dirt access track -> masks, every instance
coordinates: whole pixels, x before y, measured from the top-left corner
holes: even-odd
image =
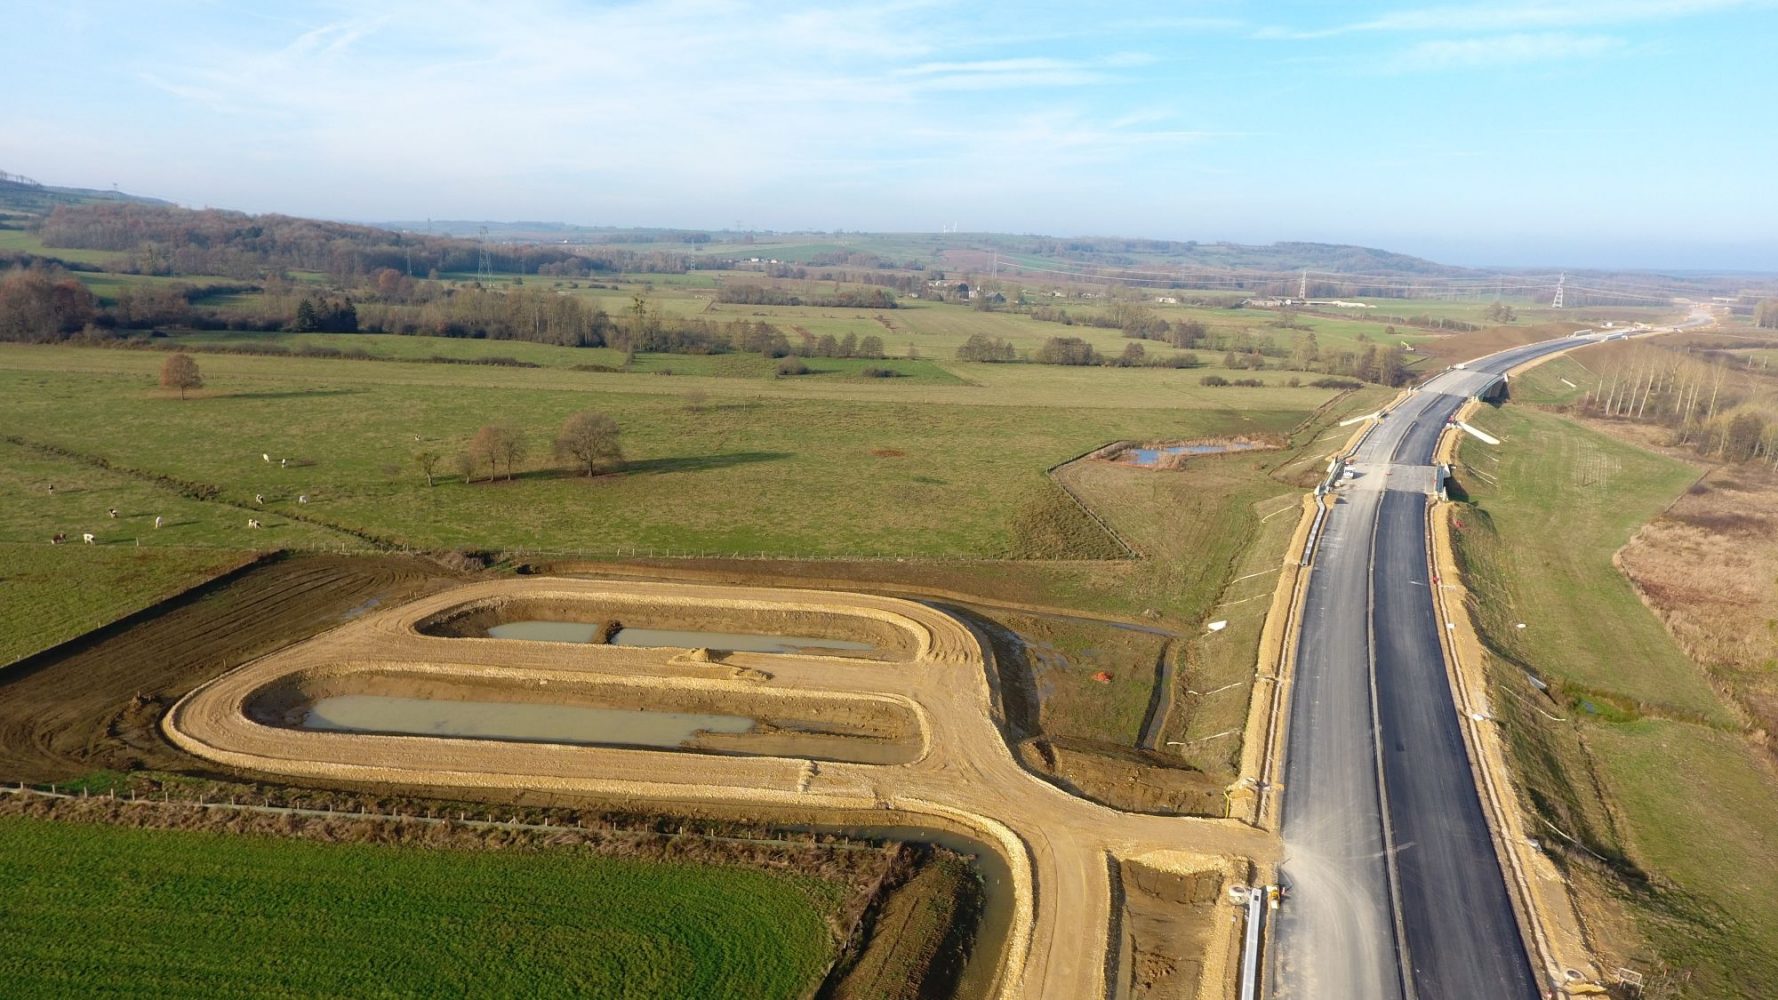
[[[993,995],[1078,1000],[1118,993],[1121,903],[1114,899],[1114,872],[1126,861],[1179,872],[1238,871],[1241,858],[1268,865],[1277,860],[1277,839],[1237,821],[1127,814],[1077,798],[1024,769],[1014,758],[1001,728],[989,645],[960,621],[915,602],[859,594],[659,583],[533,578],[473,584],[379,611],[242,666],[190,692],[162,720],[167,737],[192,754],[249,771],[346,781],[564,792],[649,804],[703,803],[742,807],[755,814],[810,813],[861,824],[910,823],[967,833],[1002,853],[1011,872],[1012,920]],[[294,676],[391,670],[535,689],[602,682],[730,695],[746,705],[775,697],[842,703],[891,702],[911,710],[922,731],[915,760],[899,764],[820,763],[789,757],[746,757],[624,748],[310,731],[259,724],[248,716],[250,702]],[[886,660],[831,655],[728,653],[714,659],[691,651],[426,635],[421,628],[471,606],[499,603],[683,609],[687,623],[754,613],[768,620],[826,618],[851,633],[893,631]],[[1212,941],[1206,960],[1220,966],[1230,950]],[[1224,969],[1205,969],[1205,983],[1222,983]],[[1217,937],[1233,934],[1233,922],[1218,921]]]

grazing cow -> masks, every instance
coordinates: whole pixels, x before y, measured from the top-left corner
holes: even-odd
[[[92,533],[83,533],[83,542],[88,545],[95,544],[95,535]]]
[[[158,530],[163,524],[163,518],[158,515],[154,518],[153,527]]]
[[[309,502],[309,498],[305,495],[299,495],[298,500],[298,504],[306,504]]]
[[[262,458],[265,462],[269,464],[271,460],[269,454],[270,453],[262,453]]]
[[[281,468],[288,466],[289,458],[280,458],[280,464]]]
[[[259,505],[261,505],[265,502],[263,494],[257,493],[254,496],[254,502]]]
[[[55,492],[55,488],[53,484],[49,484],[47,488],[48,494],[53,496]]]
[[[249,518],[247,524],[250,529],[257,529],[262,527],[261,521],[256,518]]]
[[[114,519],[118,518],[119,514],[117,508],[108,508],[108,514],[110,518]]]
[[[64,543],[66,540],[66,534],[62,532],[58,532],[53,535],[50,541],[52,545],[58,545]]]

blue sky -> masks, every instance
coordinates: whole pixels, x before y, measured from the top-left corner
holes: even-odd
[[[10,88],[0,107],[0,169],[54,183],[121,188],[190,204],[354,219],[485,218],[710,228],[972,230],[1263,242],[1297,239],[1375,245],[1456,263],[1778,268],[1778,4],[1771,0],[1569,0],[1461,5],[1193,2],[1109,5],[878,0],[869,3],[548,2],[157,3],[8,0],[0,11]]]

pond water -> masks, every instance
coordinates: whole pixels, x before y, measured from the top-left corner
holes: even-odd
[[[460,701],[374,695],[342,695],[317,700],[302,717],[299,728],[323,731],[430,736],[591,745],[619,745],[677,748],[700,732],[743,733],[754,727],[754,719],[738,716],[520,703]]]
[[[611,641],[611,645],[641,647],[660,647],[770,653],[792,653],[802,649],[838,651],[871,651],[874,647],[869,643],[816,637],[686,630],[627,628],[619,629]],[[598,624],[546,621],[520,621],[494,626],[488,630],[489,637],[553,642],[594,643],[602,626]]]
[[[1157,448],[1137,448],[1126,451],[1123,457],[1124,463],[1150,467],[1158,465],[1163,456],[1189,455],[1195,456],[1230,453],[1261,449],[1262,445],[1252,442],[1237,441],[1233,442],[1171,445]]]

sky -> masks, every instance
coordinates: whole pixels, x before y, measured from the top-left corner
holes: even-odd
[[[279,3],[0,0],[8,86],[0,107],[0,169],[52,184],[122,189],[191,205],[369,221],[424,218],[558,221],[596,225],[795,230],[978,231],[1260,242],[1302,240],[1370,245],[1464,265],[1778,269],[1778,0],[1565,0],[1439,5],[1306,2],[1014,3],[903,0],[731,3],[707,0]]]

